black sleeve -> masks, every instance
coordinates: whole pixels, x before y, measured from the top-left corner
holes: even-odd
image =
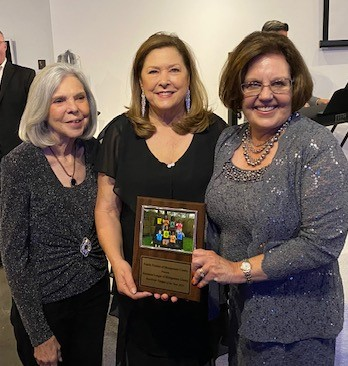
[[[215,124],[220,134],[227,126],[228,128],[228,124],[219,116],[214,113],[211,118],[212,120],[212,124]]]
[[[99,141],[95,138],[90,138],[92,139],[86,140],[82,143],[84,144],[86,149],[85,154],[86,163],[90,163],[95,171],[95,166],[98,154],[100,149],[100,145]]]
[[[98,153],[95,166],[97,171],[115,179],[116,178],[119,155],[119,147],[121,135],[123,129],[129,122],[126,116],[123,114],[113,119],[101,132],[98,137],[98,140],[101,141],[101,146]]]

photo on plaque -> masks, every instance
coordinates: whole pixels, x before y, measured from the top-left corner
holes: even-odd
[[[147,205],[143,205],[142,210],[139,246],[156,249],[180,251],[188,253],[192,253],[196,246],[196,241],[197,211],[185,209],[175,209],[168,207],[159,207]]]
[[[205,213],[205,203],[180,201],[167,199],[160,199],[148,197],[138,197],[137,202],[132,268],[135,281],[140,291],[149,291],[153,293],[167,293],[168,295],[195,301],[200,301],[200,289],[192,285],[191,263],[193,249],[203,248]]]

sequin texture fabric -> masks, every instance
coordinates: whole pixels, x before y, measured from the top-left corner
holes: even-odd
[[[34,346],[42,343],[53,335],[44,315],[41,305],[58,301],[86,291],[100,280],[107,273],[107,264],[105,256],[98,242],[94,224],[94,208],[97,188],[96,173],[93,169],[93,153],[98,147],[97,140],[85,141],[86,179],[74,188],[63,187],[53,172],[42,150],[29,143],[23,143],[1,160],[0,240],[3,260],[12,295],[15,301],[32,343]],[[86,236],[91,246],[87,257],[80,252],[80,246]]]
[[[241,179],[241,173],[231,167],[230,159],[236,148],[240,145],[245,125],[231,127],[223,132],[217,145],[214,172],[206,194],[207,211],[209,216],[218,226],[221,231],[219,252],[230,261],[240,261],[263,253],[265,257],[262,266],[270,280],[238,287],[244,302],[239,332],[243,337],[258,342],[274,342],[289,343],[312,337],[325,338],[335,338],[343,326],[343,289],[337,259],[342,250],[347,232],[348,220],[348,173],[347,160],[332,133],[324,127],[304,117],[296,116],[279,140],[278,150],[271,164],[254,179]]]

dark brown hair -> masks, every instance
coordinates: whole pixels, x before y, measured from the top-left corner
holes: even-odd
[[[172,47],[176,48],[182,57],[189,74],[190,82],[191,104],[190,110],[184,117],[184,118],[173,125],[173,130],[179,134],[195,133],[204,131],[209,125],[211,120],[210,116],[212,112],[208,109],[208,101],[206,91],[200,79],[193,54],[188,45],[181,40],[177,35],[159,32],[152,35],[141,45],[136,54],[133,62],[131,78],[132,93],[131,102],[127,115],[133,123],[136,134],[140,137],[147,138],[152,136],[156,130],[155,126],[149,121],[148,112],[148,105],[146,115],[142,118],[141,111],[141,88],[140,83],[141,73],[147,55],[153,50],[168,47]]]
[[[313,83],[310,73],[300,53],[292,42],[285,36],[277,33],[269,32],[253,32],[243,39],[243,41],[230,53],[226,62],[222,70],[219,88],[219,96],[224,105],[237,113],[241,110],[243,98],[241,87],[250,64],[257,57],[267,54],[282,54],[285,58],[290,67],[291,77],[293,81],[292,92],[292,112],[302,108],[312,95]]]
[[[284,31],[287,32],[289,31],[289,27],[287,23],[284,23],[280,21],[276,20],[270,20],[265,23],[262,28],[262,31],[269,32],[273,31],[274,32]]]

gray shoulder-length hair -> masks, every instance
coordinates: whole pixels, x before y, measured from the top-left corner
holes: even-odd
[[[56,63],[47,66],[39,72],[32,82],[29,92],[26,106],[19,125],[19,137],[24,141],[29,142],[38,147],[43,148],[57,144],[49,128],[47,123],[49,111],[53,94],[59,86],[63,79],[68,76],[75,76],[82,84],[85,90],[90,110],[89,123],[80,138],[86,140],[92,138],[96,130],[97,124],[97,111],[96,102],[87,81],[86,77],[82,71],[71,65],[66,63]]]

